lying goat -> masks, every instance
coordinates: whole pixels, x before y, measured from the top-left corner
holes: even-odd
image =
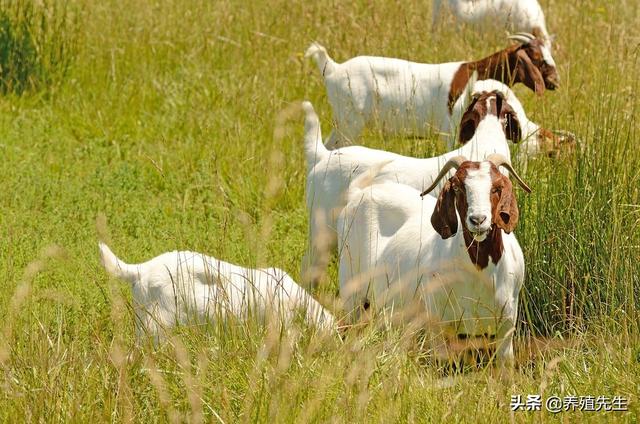
[[[372,177],[367,173],[354,180],[348,191],[347,202],[338,219],[340,262],[340,294],[345,310],[352,312],[352,319],[358,319],[359,312],[372,306],[378,310],[387,308],[403,320],[425,325],[435,321],[446,337],[469,340],[484,337],[496,340],[498,361],[505,363],[513,359],[512,338],[517,316],[518,296],[524,277],[524,257],[513,231],[519,220],[518,208],[510,179],[497,170],[502,166],[506,168],[525,191],[531,191],[514,171],[507,158],[501,155],[490,155],[484,162],[472,162],[461,156],[452,157],[443,167],[431,186],[422,193],[414,187],[389,181],[371,184]],[[448,180],[437,198],[426,196],[452,168],[457,172]]]
[[[302,268],[303,282],[316,284],[326,269],[330,254],[338,246],[335,229],[341,203],[350,181],[376,164],[385,161],[391,161],[378,175],[378,180],[388,180],[403,183],[420,190],[429,185],[437,175],[443,164],[453,156],[463,155],[474,160],[483,160],[488,154],[499,153],[510,159],[509,147],[506,140],[517,141],[521,136],[520,124],[514,110],[499,92],[483,93],[463,114],[462,121],[470,123],[464,126],[464,144],[461,148],[436,157],[419,159],[359,146],[348,146],[329,151],[323,143],[319,120],[310,102],[302,103],[305,114],[305,137],[304,148],[307,165],[306,201],[310,216],[309,250],[303,260]],[[467,119],[473,115],[477,120]]]
[[[531,33],[542,40],[547,48],[551,51],[551,38],[547,30],[545,16],[541,7],[537,0],[448,0],[449,10],[461,21],[479,26],[486,30],[487,28],[512,30]],[[434,0],[432,14],[432,27],[435,27],[440,15],[442,0]]]
[[[419,136],[425,136],[429,128],[446,135],[451,131],[451,113],[474,72],[478,72],[478,80],[495,79],[510,85],[521,82],[540,95],[546,89],[554,90],[558,85],[559,79],[554,60],[549,51],[541,41],[528,34],[517,34],[510,37],[520,42],[480,60],[472,62],[455,62],[439,64],[425,64],[390,58],[363,56],[353,58],[341,64],[336,63],[329,57],[325,48],[314,42],[308,49],[305,56],[314,58],[324,78],[328,97],[331,104],[336,128],[331,134],[326,144],[331,149],[356,141],[364,128],[375,122],[387,133],[409,133]]]
[[[150,334],[156,342],[163,336],[162,331],[179,323],[193,322],[198,323],[232,316],[242,321],[252,315],[261,319],[273,318],[286,327],[290,324],[299,311],[306,323],[328,331],[335,331],[336,323],[334,317],[293,280],[287,273],[277,268],[250,269],[231,264],[200,253],[184,251],[174,251],[163,254],[141,264],[127,264],[118,259],[105,243],[99,243],[102,262],[107,272],[132,284],[136,322],[136,331],[139,337]]]

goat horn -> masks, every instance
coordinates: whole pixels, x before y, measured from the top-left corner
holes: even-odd
[[[438,184],[443,177],[453,168],[458,169],[461,164],[468,160],[463,156],[454,156],[449,159],[444,165],[432,183],[428,188],[421,193],[421,198],[433,190]]]
[[[531,39],[531,40],[536,39],[536,36],[528,32],[518,32],[513,35],[522,36]]]
[[[514,40],[527,44],[534,40],[536,38],[530,34],[526,33],[516,33],[518,34],[509,35],[507,38],[511,40]]]
[[[519,184],[527,193],[531,193],[531,189],[529,187],[521,178],[516,172],[511,165],[510,161],[502,154],[495,153],[490,155],[485,159],[494,164],[498,169],[501,166],[505,167],[516,180]]]

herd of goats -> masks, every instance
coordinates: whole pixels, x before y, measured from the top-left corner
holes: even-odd
[[[542,10],[536,0],[448,0],[449,8],[458,19],[477,23],[486,20],[521,31],[509,36],[514,44],[477,61],[426,64],[391,58],[360,56],[339,64],[332,60],[323,46],[313,42],[306,53],[319,67],[333,112],[334,129],[324,142],[319,120],[310,102],[301,104],[305,114],[304,151],[307,165],[306,202],[309,215],[309,241],[301,272],[305,287],[314,288],[324,278],[332,255],[338,253],[340,306],[339,320],[283,271],[277,268],[249,269],[195,252],[168,252],[141,264],[125,264],[103,243],[99,244],[102,261],[108,273],[131,283],[138,337],[151,336],[157,344],[165,331],[179,323],[253,316],[274,317],[286,328],[297,318],[323,332],[342,333],[374,312],[392,315],[391,323],[412,323],[430,331],[433,350],[438,355],[460,340],[492,350],[499,365],[513,364],[513,338],[525,268],[523,253],[514,232],[520,218],[511,178],[527,193],[532,192],[511,165],[510,144],[519,144],[518,155],[548,154],[568,144],[563,135],[531,122],[510,86],[520,82],[537,94],[558,88],[559,79]],[[444,136],[450,152],[433,158],[414,158],[356,145],[364,128],[378,128],[385,134],[424,136],[434,133]],[[438,18],[441,1],[434,1],[434,26]]]

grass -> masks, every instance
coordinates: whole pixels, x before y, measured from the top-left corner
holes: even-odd
[[[0,90],[2,94],[12,93],[21,94],[26,91],[34,91],[45,88],[50,89],[62,80],[73,59],[77,38],[77,23],[66,1],[48,2],[34,2],[22,0],[1,0],[0,5]]]
[[[99,264],[96,242],[100,233],[127,262],[139,262],[176,247],[200,251],[246,266],[279,266],[297,278],[306,240],[301,117],[291,105],[306,97],[316,106],[328,135],[331,112],[316,67],[301,56],[312,39],[322,42],[338,62],[362,53],[434,62],[481,57],[505,45],[501,34],[480,39],[471,29],[446,25],[431,33],[429,2],[312,2],[106,1],[78,0],[68,3],[78,13],[75,57],[61,83],[48,96],[11,94],[0,99],[1,205],[0,272],[5,276],[0,305],[0,421],[261,421],[265,422],[462,421],[606,420],[636,422],[640,375],[639,301],[640,206],[638,67],[639,9],[632,3],[542,1],[558,44],[554,52],[562,78],[562,89],[539,98],[521,87],[515,89],[532,119],[549,127],[571,130],[583,141],[575,156],[533,159],[518,167],[535,192],[519,196],[521,219],[517,233],[525,254],[527,270],[516,343],[523,347],[532,336],[550,339],[550,347],[530,358],[522,347],[518,370],[504,380],[491,367],[443,380],[441,370],[419,349],[413,334],[367,328],[342,342],[319,340],[300,330],[287,337],[249,324],[181,330],[160,350],[135,347],[129,288],[107,277]],[[511,394],[621,396],[631,399],[628,413],[510,413]],[[373,132],[366,134],[366,145],[412,155],[426,155],[444,150],[435,140],[385,138]],[[335,263],[317,295],[329,306],[337,290]],[[104,214],[109,226],[95,223]]]

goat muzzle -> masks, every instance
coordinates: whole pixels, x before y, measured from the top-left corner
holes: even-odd
[[[547,76],[545,79],[545,88],[549,90],[554,90],[560,87],[560,79],[558,75],[556,74],[557,75]]]

